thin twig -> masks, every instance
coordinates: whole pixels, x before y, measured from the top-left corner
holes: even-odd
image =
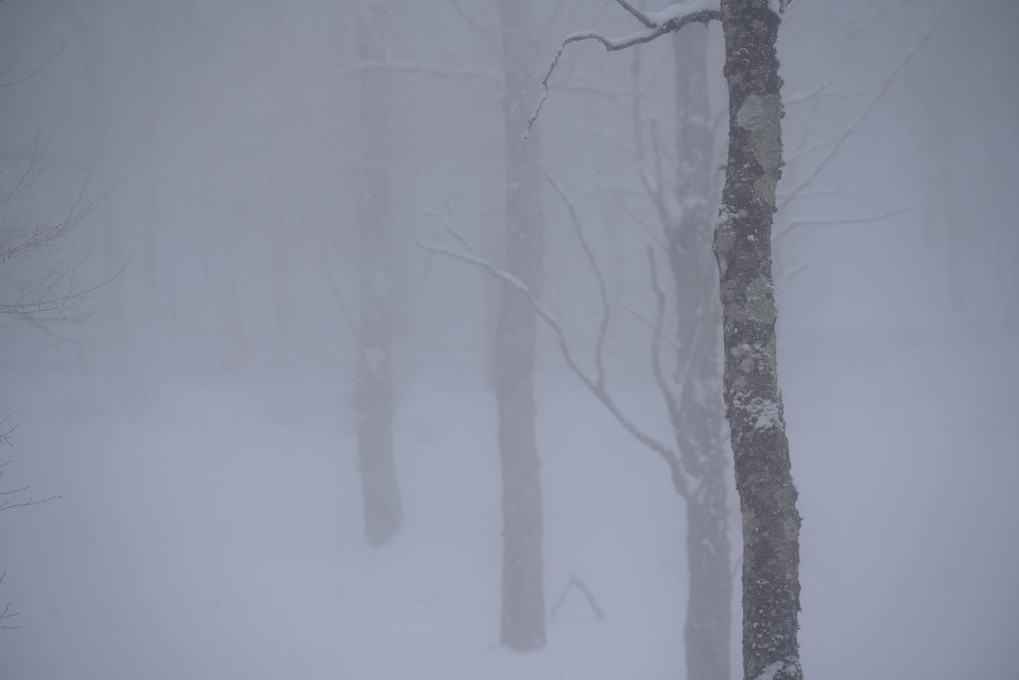
[[[446,0],[448,5],[452,7],[457,15],[466,23],[477,31],[487,36],[492,36],[492,29],[483,25],[473,17],[455,0]]]
[[[553,331],[561,353],[568,367],[577,377],[607,409],[624,429],[640,443],[660,456],[670,468],[675,489],[680,496],[685,499],[689,496],[688,485],[681,469],[679,458],[673,450],[638,427],[620,408],[612,398],[609,392],[577,364],[560,322],[542,305],[533,291],[516,276],[495,266],[489,261],[471,254],[454,251],[441,246],[426,244],[416,240],[417,247],[453,258],[480,268],[519,291],[546,325]]]
[[[598,620],[604,619],[605,614],[599,605],[593,593],[586,584],[572,573],[569,580],[562,593],[552,608],[550,614],[550,619],[554,620],[559,609],[572,589],[576,588],[582,593],[595,614]]]
[[[918,35],[913,42],[890,72],[876,94],[847,126],[831,146],[825,156],[801,182],[781,198],[778,205],[779,211],[783,208],[818,177],[836,155],[839,150],[861,123],[884,97],[893,82],[919,49],[929,38],[939,23],[946,9],[947,3],[937,10],[927,26],[920,29]]]
[[[604,387],[605,381],[605,374],[603,358],[603,349],[610,322],[611,312],[604,275],[599,266],[595,255],[585,234],[573,203],[557,180],[532,153],[532,160],[563,202],[567,208],[574,231],[597,282],[602,312],[595,348],[595,361],[597,369],[597,381],[600,387]]]
[[[535,109],[529,119],[524,137],[526,138],[538,117],[549,92],[549,80],[567,46],[572,43],[591,40],[601,43],[609,53],[653,41],[664,34],[675,32],[692,23],[701,23],[705,25],[712,20],[718,20],[722,17],[720,11],[713,9],[699,9],[695,11],[682,12],[682,6],[674,5],[664,12],[652,14],[643,12],[625,0],[616,0],[618,4],[645,26],[644,30],[619,38],[611,38],[594,31],[581,31],[566,36],[560,44],[541,82],[543,90]]]
[[[871,216],[835,219],[807,219],[793,220],[774,233],[773,240],[781,238],[787,235],[796,228],[807,226],[843,226],[848,225],[871,224],[881,222],[890,217],[915,211],[911,207],[885,211]]]
[[[611,193],[623,211],[625,215],[638,225],[649,239],[659,248],[664,252],[668,253],[668,245],[665,239],[659,234],[655,233],[647,223],[633,212],[619,194],[618,190]]]
[[[0,433],[0,443],[6,444],[8,446],[13,448],[13,445],[10,441],[10,435],[16,430],[20,423],[16,423],[5,431]],[[5,416],[0,422],[0,428],[4,427],[10,418],[10,416]],[[0,466],[0,476],[2,476],[2,466]]]
[[[0,491],[0,511],[12,509],[18,507],[27,507],[37,505],[61,498],[62,495],[54,496],[37,500],[31,497],[24,501],[18,501],[16,495],[27,490],[28,486],[18,488],[4,491]],[[3,476],[4,468],[13,461],[10,460],[0,465],[0,477]],[[4,434],[8,436],[13,429]],[[6,495],[11,497],[5,499]],[[6,418],[1,422],[6,422]]]
[[[0,82],[0,88],[12,87],[22,84],[42,71],[46,68],[58,57],[62,54],[72,41],[74,37],[74,32],[72,35],[63,42],[56,51],[51,54],[36,68],[25,75],[13,80]],[[9,64],[5,67],[0,75],[6,75],[15,65],[17,61],[17,55]]]

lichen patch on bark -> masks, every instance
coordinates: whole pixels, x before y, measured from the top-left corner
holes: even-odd
[[[787,517],[783,523],[783,532],[787,541],[794,541],[798,540],[799,534],[799,524],[793,517]],[[788,576],[793,577],[790,573]]]
[[[775,206],[775,192],[781,164],[781,143],[780,124],[782,116],[782,105],[780,95],[769,95],[762,96],[752,95],[748,96],[737,113],[736,119],[737,125],[750,131],[755,158],[765,172],[754,184],[756,196],[769,205]]]
[[[723,209],[720,213],[716,227],[714,237],[713,250],[716,256],[716,260],[722,277],[724,276],[728,268],[728,254],[733,246],[735,239],[733,224],[735,216],[731,213]]]
[[[746,289],[746,311],[748,319],[755,322],[767,324],[774,324],[777,318],[777,312],[775,303],[772,283],[763,277],[756,277]]]

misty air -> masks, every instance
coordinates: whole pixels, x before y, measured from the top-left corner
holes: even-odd
[[[407,680],[777,680],[883,678],[1014,680],[1019,629],[1019,450],[1015,434],[1019,401],[1019,5],[1011,0],[417,0],[0,0],[0,680]]]

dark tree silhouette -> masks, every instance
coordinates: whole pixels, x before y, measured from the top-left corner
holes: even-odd
[[[545,612],[542,564],[542,501],[539,460],[535,432],[534,368],[536,333],[535,313],[525,297],[508,285],[503,289],[493,351],[493,373],[498,412],[499,443],[502,475],[503,541],[501,644],[520,652],[545,646]],[[502,22],[505,85],[504,114],[506,149],[506,270],[533,290],[540,288],[543,260],[544,221],[541,207],[540,178],[529,156],[538,152],[536,136],[525,142],[519,137],[526,124],[527,100],[533,100],[535,87],[528,82],[534,66],[530,0],[501,0],[499,4]]]
[[[622,50],[677,31],[690,24],[721,20],[725,41],[725,73],[729,94],[729,145],[722,201],[713,241],[721,291],[724,359],[723,388],[735,462],[736,481],[743,521],[743,638],[744,678],[773,680],[802,679],[798,643],[800,518],[796,506],[797,493],[792,480],[781,393],[778,386],[775,324],[777,318],[771,260],[771,231],[782,164],[781,120],[783,112],[776,42],[782,15],[788,0],[731,0],[690,2],[653,13],[641,11],[625,0],[616,2],[637,19],[645,29],[619,40],[590,32],[572,34],[563,41],[543,81],[547,94],[548,80],[568,43],[584,40],[597,40],[610,51]],[[531,119],[532,124],[539,114],[544,95]]]

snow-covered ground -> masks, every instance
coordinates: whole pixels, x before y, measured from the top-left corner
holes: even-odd
[[[851,346],[815,353],[800,373],[789,371],[788,415],[804,519],[802,638],[804,662],[814,677],[947,678],[951,677],[1014,678],[1013,645],[1019,630],[1019,588],[1013,576],[1019,572],[1019,536],[1014,491],[1019,480],[1019,446],[1016,442],[1017,380],[1016,339],[919,342],[908,337],[898,344],[871,347],[860,337],[854,359]],[[835,365],[848,355],[848,366]]]
[[[33,495],[64,494],[60,500],[0,514],[4,601],[13,601],[21,629],[0,632],[0,677],[6,679],[247,679],[555,678],[682,678],[684,588],[683,511],[657,458],[636,446],[577,385],[555,370],[544,373],[539,386],[540,437],[546,498],[546,587],[549,608],[575,573],[593,590],[607,616],[599,622],[575,591],[550,623],[548,649],[522,656],[498,648],[499,490],[493,400],[481,382],[463,372],[422,371],[401,402],[398,418],[399,465],[407,522],[394,544],[372,550],[361,540],[358,490],[344,379],[313,361],[228,363],[177,358],[138,349],[112,359],[101,352],[5,376],[0,407],[20,421],[3,479],[7,488],[31,483]],[[791,339],[781,356],[794,465],[803,516],[803,661],[810,678],[1006,678],[1019,623],[1019,532],[1015,531],[1017,368],[1014,340],[934,340],[857,332]],[[631,393],[625,399],[653,425],[652,394]]]

